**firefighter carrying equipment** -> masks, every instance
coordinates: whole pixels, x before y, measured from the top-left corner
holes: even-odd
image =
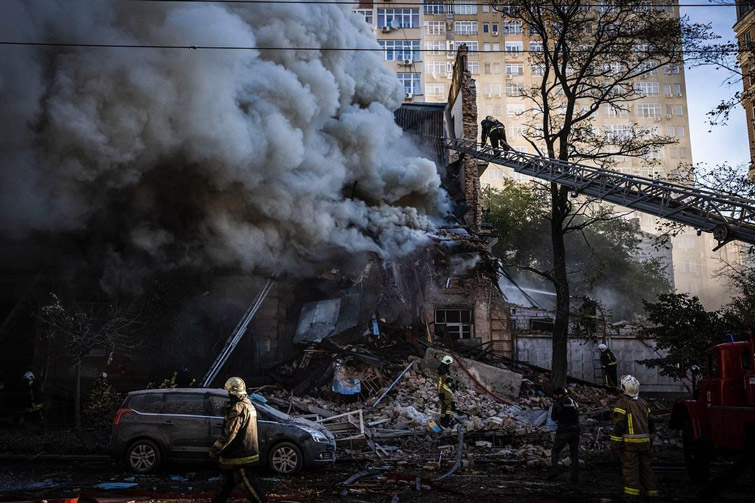
[[[247,396],[247,393],[245,383],[242,378],[236,377],[231,377],[225,382],[224,388],[232,397],[242,398]]]

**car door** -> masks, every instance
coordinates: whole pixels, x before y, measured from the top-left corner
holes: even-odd
[[[164,423],[171,456],[178,459],[193,459],[207,457],[207,440],[210,435],[211,423],[211,418],[206,408],[206,397],[204,393],[171,393],[166,393],[165,404]]]

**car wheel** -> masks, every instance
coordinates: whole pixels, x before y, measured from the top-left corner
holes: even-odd
[[[154,473],[160,466],[162,461],[160,449],[156,443],[147,439],[142,439],[132,443],[126,452],[125,457],[126,464],[130,470],[136,473]]]
[[[283,442],[274,446],[268,456],[268,466],[278,473],[285,475],[289,475],[297,473],[302,469],[303,463],[303,456],[300,448],[294,444],[289,442]]]

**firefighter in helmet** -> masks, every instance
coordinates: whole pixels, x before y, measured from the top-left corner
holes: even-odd
[[[444,427],[450,427],[455,407],[454,398],[454,393],[453,389],[455,386],[450,375],[450,366],[454,360],[450,355],[445,355],[442,359],[437,371],[438,373],[438,387],[437,391],[440,404],[440,425]]]
[[[655,431],[649,407],[645,401],[639,397],[639,391],[640,383],[634,376],[626,375],[621,378],[621,387],[624,394],[614,403],[613,414],[613,421],[614,429],[610,438],[611,442],[611,448],[614,452],[618,451],[621,459],[624,479],[624,493],[627,500],[638,500],[643,487],[650,499],[658,499],[658,493],[655,478],[651,466],[651,440],[650,435]]]
[[[266,501],[264,494],[250,476],[247,467],[259,461],[259,452],[256,411],[248,398],[244,381],[238,377],[232,377],[227,380],[224,387],[228,391],[230,400],[224,419],[222,436],[210,447],[210,458],[219,460],[221,473],[219,490],[213,499],[213,503],[225,503],[235,488],[240,487],[247,498],[254,503],[262,503]]]
[[[601,343],[597,346],[600,352],[600,357],[604,380],[604,386],[616,389],[618,380],[617,375],[617,361],[615,356],[606,344]]]
[[[43,414],[43,394],[42,385],[33,372],[28,371],[24,374],[25,390],[25,403],[23,411],[23,421],[28,421],[37,424],[42,423],[44,419]]]
[[[510,147],[506,141],[505,128],[503,124],[492,116],[488,116],[480,122],[482,127],[481,138],[481,143],[484,145],[489,137],[491,146],[495,149],[503,148],[506,151],[510,150]]]

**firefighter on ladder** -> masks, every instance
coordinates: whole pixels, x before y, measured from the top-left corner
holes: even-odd
[[[247,498],[253,503],[263,503],[267,501],[260,488],[249,476],[247,467],[259,461],[259,446],[258,441],[256,411],[248,398],[244,381],[237,377],[231,377],[226,382],[224,388],[228,391],[230,400],[223,423],[223,433],[210,449],[210,459],[218,459],[221,468],[220,487],[212,503],[225,503],[232,493],[235,487],[240,487]]]
[[[482,128],[481,137],[481,143],[484,145],[489,137],[492,148],[497,150],[501,148],[505,151],[507,151],[511,149],[506,140],[505,129],[503,124],[492,116],[487,116],[481,123]]]
[[[621,378],[621,386],[624,393],[616,402],[613,409],[613,420],[614,430],[610,438],[612,451],[619,452],[623,470],[625,498],[629,501],[639,500],[641,488],[645,489],[647,496],[653,500],[657,500],[658,494],[655,477],[651,467],[651,441],[650,436],[654,429],[649,407],[645,401],[639,397],[639,382],[634,376],[626,375]]]
[[[446,354],[442,359],[438,369],[438,389],[437,391],[440,404],[440,425],[446,428],[450,427],[455,407],[454,400],[454,393],[452,387],[452,379],[450,375],[450,366],[453,362],[453,358]]]
[[[617,361],[615,356],[612,351],[606,345],[602,343],[597,346],[600,351],[601,364],[604,380],[604,386],[616,389],[618,380],[617,375]]]

